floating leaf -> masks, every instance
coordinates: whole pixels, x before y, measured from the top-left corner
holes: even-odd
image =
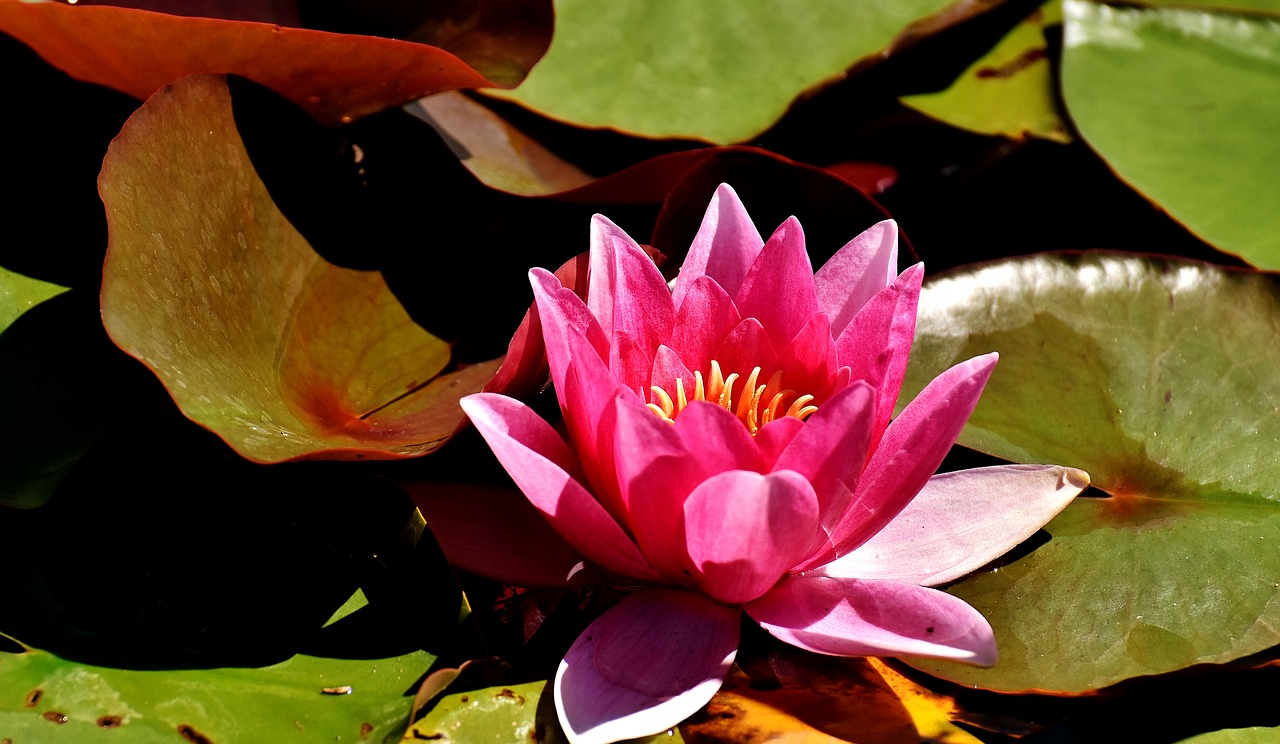
[[[1280,285],[1272,276],[1226,270],[1196,263],[1106,254],[1039,256],[1005,261],[933,281],[925,289],[904,399],[952,362],[995,350],[1002,358],[959,442],[1018,462],[1050,462],[1083,468],[1110,498],[1079,498],[1045,528],[1050,539],[1010,565],[971,576],[950,589],[983,612],[995,629],[1001,657],[997,666],[986,670],[938,662],[920,662],[919,667],[959,682],[1003,690],[1083,691],[1134,677],[1238,658],[1280,643],[1280,465],[1275,455],[1280,428]]]
[[[113,742],[125,739],[142,744],[180,741],[213,742],[314,740],[319,741],[396,741],[406,723],[411,701],[405,694],[434,658],[423,651],[385,659],[333,659],[299,655],[281,663],[261,668],[154,671],[123,670],[78,664],[41,650],[27,649],[20,653],[0,652],[0,688],[8,692],[0,703],[0,730],[15,741],[73,740],[77,742]]]
[[[556,31],[546,55],[516,91],[502,94],[555,118],[591,127],[610,127],[651,137],[692,137],[717,142],[743,141],[764,130],[780,117],[794,98],[805,90],[834,77],[860,59],[884,49],[907,24],[950,6],[948,0],[907,0],[858,4],[856,12],[840,0],[746,4],[725,0],[690,3],[677,0],[619,0],[605,4],[583,0],[561,0],[555,3]]]
[[[144,100],[163,86],[189,73],[230,72],[256,80],[282,93],[320,120],[331,122],[350,119],[444,90],[495,85],[455,56],[432,46],[390,39],[339,34],[253,22],[189,17],[113,6],[76,6],[53,1],[0,0],[0,30],[17,38],[73,77],[108,86]]]
[[[236,131],[224,78],[197,75],[160,91],[133,116],[111,146],[99,181],[111,235],[103,278],[102,309],[104,323],[115,342],[158,374],[186,416],[217,433],[243,456],[261,463],[310,458],[396,458],[423,454],[442,444],[463,419],[456,400],[480,389],[498,367],[495,361],[447,372],[451,348],[413,323],[378,273],[342,269],[321,259],[276,208],[252,166]]]
[[[1019,139],[1029,135],[1064,143],[1070,140],[1055,103],[1054,84],[1044,31],[1046,26],[1060,24],[1062,19],[1060,0],[1050,0],[1021,22],[989,52],[968,68],[946,89],[940,92],[902,97],[903,103],[925,114],[957,127],[981,134],[998,135]]]
[[[1274,744],[1280,740],[1280,728],[1249,727],[1251,728],[1226,729],[1198,735],[1182,740],[1186,744]]]
[[[1279,197],[1273,166],[1280,158],[1280,138],[1275,137],[1275,122],[1280,121],[1280,20],[1257,15],[1239,15],[1184,8],[1116,8],[1075,0],[1066,0],[1062,84],[1066,107],[1084,138],[1107,162],[1117,174],[1205,240],[1262,268],[1280,268],[1280,214],[1273,207]]]
[[[890,744],[909,741],[926,741],[953,744],[976,744],[980,741],[950,721],[957,708],[954,701],[919,687],[878,660],[822,657],[788,652],[770,654],[768,684],[753,687],[751,677],[735,669],[702,713],[680,727],[689,744],[727,744],[746,741],[812,742],[816,744],[837,744],[848,741],[863,744]]]
[[[15,320],[32,307],[65,291],[67,288],[28,277],[0,267],[0,333],[8,328]]]

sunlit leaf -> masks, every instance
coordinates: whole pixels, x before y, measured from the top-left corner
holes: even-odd
[[[323,121],[347,120],[443,90],[489,86],[494,84],[449,52],[426,45],[390,39],[340,34],[245,21],[197,18],[113,6],[76,6],[54,1],[0,0],[0,30],[27,44],[48,61],[76,78],[108,86],[143,100],[163,86],[189,73],[224,72],[240,74],[274,88]]]
[[[415,324],[390,292],[380,274],[336,267],[319,257],[276,208],[250,162],[236,131],[223,78],[199,75],[158,92],[127,123],[106,157],[100,183],[111,235],[102,288],[103,320],[114,341],[157,373],[187,417],[212,430],[248,459],[270,462],[304,458],[389,458],[419,455],[438,447],[462,421],[457,399],[480,389],[498,367],[496,361],[449,371],[450,347]]]
[[[1062,84],[1066,108],[1085,139],[1107,162],[1117,174],[1209,243],[1263,268],[1280,268],[1280,214],[1273,207],[1280,196],[1272,165],[1280,159],[1280,140],[1274,134],[1280,115],[1280,19],[1183,8],[1123,8],[1066,0]]]
[[[858,60],[884,49],[907,24],[948,7],[948,0],[903,0],[850,3],[837,0],[747,4],[725,0],[690,3],[677,0],[619,0],[605,4],[584,0],[556,1],[556,31],[547,54],[518,89],[506,95],[554,118],[592,127],[608,127],[652,137],[690,137],[719,142],[743,141],[772,125],[801,92],[841,73]]]
[[[1249,727],[1251,728],[1226,729],[1198,735],[1182,740],[1186,744],[1274,744],[1280,741],[1280,728]]]
[[[1045,528],[1049,540],[1014,562],[972,576],[949,589],[981,610],[995,628],[1001,661],[990,670],[924,661],[920,667],[959,682],[1004,690],[1079,691],[1201,663],[1233,660],[1280,643],[1280,460],[1274,456],[1280,432],[1280,285],[1272,276],[1230,271],[1202,264],[1107,254],[1022,257],[932,281],[924,291],[906,393],[919,390],[928,378],[958,360],[995,350],[1002,358],[959,442],[1018,462],[1049,462],[1083,468],[1110,498],[1079,498]]]
[[[940,92],[902,97],[904,104],[951,125],[982,134],[1022,138],[1028,135],[1065,143],[1070,141],[1054,100],[1054,84],[1044,31],[1045,27],[1061,23],[1061,4],[1059,0],[1050,0],[1019,24],[989,52],[968,68],[946,89]]]
[[[911,741],[927,741],[954,744],[977,744],[978,740],[950,721],[957,708],[953,700],[921,688],[878,660],[830,658],[796,653],[770,654],[767,684],[753,686],[751,677],[735,669],[704,711],[680,727],[689,744],[731,744],[745,741],[832,744],[855,742],[862,744],[888,744]]]
[[[386,659],[333,659],[298,655],[273,667],[140,671],[82,665],[41,650],[29,649],[20,653],[0,652],[0,688],[8,692],[0,703],[0,730],[15,741],[138,742],[142,744],[179,741],[212,742],[315,740],[320,741],[397,741],[407,721],[411,701],[405,694],[434,658],[422,651]]]
[[[0,267],[0,333],[8,328],[15,320],[32,307],[63,292],[67,288],[21,275]]]

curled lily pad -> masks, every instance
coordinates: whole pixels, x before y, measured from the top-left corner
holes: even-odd
[[[111,146],[98,184],[107,210],[110,238],[101,298],[104,323],[114,342],[156,372],[187,417],[216,432],[243,456],[261,463],[313,458],[398,458],[427,453],[448,438],[463,418],[456,400],[483,387],[498,367],[498,360],[461,368],[450,367],[450,346],[416,325],[388,289],[380,274],[342,268],[322,260],[279,212],[253,168],[236,131],[224,78],[196,75],[160,91],[133,116]]]
[[[0,0],[0,30],[27,44],[48,61],[76,78],[108,86],[143,100],[163,86],[189,73],[226,72],[247,76],[283,93],[318,119],[333,122],[350,119],[446,89],[493,86],[492,82],[448,51],[426,45],[384,38],[338,34],[255,22],[188,17],[115,6],[78,6],[49,1]]]
[[[1280,157],[1280,140],[1274,136],[1275,122],[1280,119],[1280,24],[1276,17],[1193,8],[1120,8],[1076,0],[1066,0],[1062,84],[1065,105],[1081,134],[1118,175],[1206,241],[1261,268],[1280,269],[1280,245],[1273,239],[1280,230],[1280,216],[1273,207],[1278,197],[1273,165]],[[1272,12],[1280,12],[1280,4],[1268,3]]]
[[[608,127],[652,137],[693,137],[721,143],[746,140],[770,126],[802,91],[836,76],[862,58],[884,49],[906,25],[950,6],[948,0],[900,0],[890,3],[862,3],[854,10],[845,2],[832,1],[745,4],[726,0],[691,3],[668,0],[617,0],[606,5],[586,0],[556,1],[556,32],[545,57],[517,90],[505,95],[553,117],[586,126]]]
[[[1134,677],[1240,658],[1280,643],[1280,466],[1275,451],[1280,434],[1280,284],[1275,277],[1174,260],[1094,253],[1017,258],[950,275],[926,285],[906,387],[915,390],[953,361],[996,350],[1002,358],[959,443],[1019,462],[1053,462],[1085,469],[1107,497],[1079,498],[1044,528],[1048,541],[1032,541],[1030,553],[1003,566],[973,575],[949,589],[978,608],[994,626],[1001,657],[990,670],[926,661],[919,667],[956,681],[1002,690],[1084,691]]]

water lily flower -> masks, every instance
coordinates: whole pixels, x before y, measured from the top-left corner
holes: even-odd
[[[820,654],[936,657],[988,665],[997,659],[992,628],[969,604],[930,586],[953,580],[982,566],[1032,535],[1089,482],[1081,471],[1051,465],[1013,465],[933,475],[971,412],[997,360],[995,353],[964,361],[939,375],[893,419],[911,343],[923,270],[918,264],[897,275],[897,229],[884,221],[853,239],[814,274],[799,223],[792,217],[764,242],[732,189],[719,187],[672,289],[637,243],[602,216],[593,219],[586,302],[541,268],[530,272],[550,368],[568,439],[518,400],[486,392],[463,399],[463,407],[520,489],[556,531],[593,563],[638,588],[592,623],[568,650],[553,681],[557,714],[571,742],[607,742],[661,732],[700,709],[719,688],[736,655],[742,611],[776,638]]]

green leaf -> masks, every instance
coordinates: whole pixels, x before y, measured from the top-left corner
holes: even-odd
[[[1202,734],[1182,740],[1186,744],[1274,744],[1280,741],[1280,728],[1250,727],[1252,728],[1226,729]]]
[[[1071,141],[1058,111],[1044,30],[1046,26],[1061,24],[1061,1],[1050,0],[1021,22],[989,52],[968,68],[946,89],[940,92],[902,97],[902,103],[953,126],[981,134],[998,135],[1019,139],[1029,135],[1064,143]]]
[[[0,688],[8,692],[0,703],[0,730],[15,741],[137,742],[141,744],[181,741],[205,742],[336,741],[399,741],[411,705],[406,693],[434,658],[422,651],[386,659],[331,659],[299,655],[281,663],[261,668],[154,671],[123,670],[78,664],[44,651],[29,649],[20,653],[0,653]]]
[[[1066,107],[1082,135],[1118,175],[1205,240],[1262,268],[1280,268],[1280,213],[1273,208],[1279,196],[1273,166],[1280,158],[1280,139],[1275,136],[1275,123],[1280,120],[1280,20],[1256,15],[1236,15],[1183,8],[1116,8],[1075,0],[1066,0],[1062,84]]]
[[[555,3],[556,29],[548,53],[514,92],[501,94],[558,119],[593,127],[608,127],[652,137],[692,137],[717,142],[744,141],[773,124],[798,94],[841,73],[858,60],[884,49],[907,24],[950,6],[947,0],[880,0],[859,2],[854,11],[845,0],[808,0],[784,3],[743,3],[732,0],[705,0],[696,4],[679,0],[615,0],[606,4],[586,0],[560,0]]]
[[[224,78],[195,75],[157,92],[127,123],[105,158],[100,184],[111,236],[103,278],[101,315],[114,342],[156,372],[186,416],[212,430],[245,457],[262,463],[311,458],[364,459],[410,457],[431,451],[449,437],[463,418],[456,401],[484,386],[498,366],[497,360],[449,371],[451,347],[414,323],[378,273],[344,269],[323,260],[281,214],[256,174],[236,130]]]
[[[28,277],[0,267],[0,332],[4,331],[25,312],[36,305],[65,291],[67,288]]]
[[[959,443],[1018,462],[1048,462],[1083,468],[1110,498],[1079,498],[1045,528],[1050,540],[1014,563],[971,576],[950,589],[984,613],[996,631],[1001,661],[989,670],[925,661],[919,667],[959,682],[1003,690],[1080,691],[1201,663],[1229,661],[1280,644],[1280,459],[1274,457],[1280,429],[1280,286],[1274,277],[1179,261],[1099,254],[1047,255],[1008,260],[933,281],[922,294],[918,332],[902,400],[909,400],[930,378],[954,362],[994,350],[1002,357]]]

